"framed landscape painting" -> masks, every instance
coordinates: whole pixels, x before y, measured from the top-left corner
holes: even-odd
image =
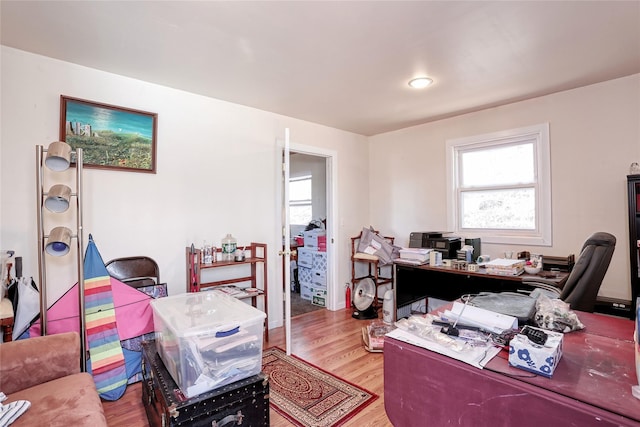
[[[83,167],[139,172],[156,173],[156,144],[157,114],[69,97],[61,95],[60,140],[68,143],[73,149],[82,148],[83,152]]]

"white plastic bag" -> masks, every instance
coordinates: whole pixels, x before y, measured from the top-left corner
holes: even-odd
[[[21,334],[30,327],[32,321],[40,313],[39,293],[32,284],[33,279],[24,277],[18,278],[18,304],[14,318],[13,339],[15,342]]]

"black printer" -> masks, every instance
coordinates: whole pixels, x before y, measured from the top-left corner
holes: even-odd
[[[460,237],[448,236],[443,236],[444,232],[411,232],[410,235],[409,248],[430,248],[441,252],[443,259],[457,259],[457,251],[461,249],[462,245],[462,240]]]

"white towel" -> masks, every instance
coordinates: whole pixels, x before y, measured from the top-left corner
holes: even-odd
[[[7,399],[6,395],[0,391],[0,423],[0,427],[5,427],[11,424],[30,407],[31,403],[25,400],[20,400],[6,404],[1,403]]]

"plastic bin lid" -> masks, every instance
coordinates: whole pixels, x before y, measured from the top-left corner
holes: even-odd
[[[200,292],[182,294],[155,299],[150,302],[155,315],[159,316],[166,325],[170,327],[177,336],[189,336],[231,331],[238,327],[242,328],[251,323],[258,322],[262,323],[266,317],[265,313],[242,301],[218,291],[213,290]],[[158,326],[156,321],[156,331]]]

